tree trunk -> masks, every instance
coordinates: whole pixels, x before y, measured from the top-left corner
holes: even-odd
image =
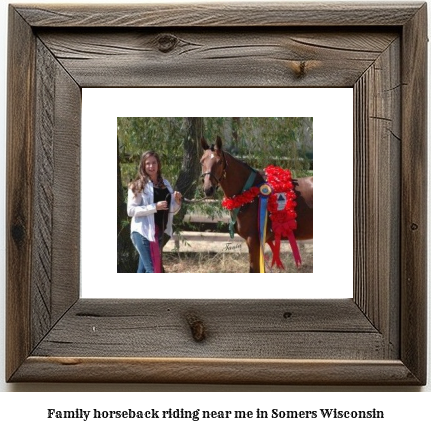
[[[199,117],[184,117],[185,134],[183,142],[184,153],[181,170],[175,185],[176,189],[189,199],[193,198],[196,188],[196,182],[200,173],[200,165],[201,147],[200,142],[203,132],[203,118]]]
[[[240,122],[240,117],[232,117],[232,145],[235,147],[239,146],[238,145],[239,138]]]
[[[196,189],[199,177],[201,173],[200,163],[200,159],[202,152],[200,141],[203,134],[203,129],[204,123],[202,117],[184,117],[184,125],[185,133],[183,141],[183,147],[184,149],[181,170],[177,179],[174,189],[182,193],[183,197],[191,200],[195,195]],[[181,224],[187,211],[187,206],[183,204],[180,210],[175,216],[177,224]],[[169,240],[169,236],[165,234],[163,238],[163,248]]]
[[[181,192],[185,198],[192,199],[195,195],[198,184],[199,175],[201,174],[200,159],[202,152],[200,141],[203,134],[203,117],[184,117],[185,134],[183,142],[184,152],[181,170],[175,185],[175,189]],[[187,210],[186,206],[184,204],[176,217],[178,220],[182,220]]]

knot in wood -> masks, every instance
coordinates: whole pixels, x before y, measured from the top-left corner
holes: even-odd
[[[307,70],[306,72],[307,65],[306,61],[300,61],[302,62],[298,62],[294,65],[293,69],[297,77],[297,78],[301,79],[301,78],[305,77]]]
[[[321,67],[321,62],[316,60],[304,60],[300,61],[288,61],[288,66],[290,69],[294,74],[297,79],[302,79],[306,77],[313,69]]]
[[[176,47],[178,43],[178,39],[176,36],[169,34],[164,34],[162,35],[161,35],[157,38],[158,50],[164,53],[171,51]]]
[[[19,222],[12,224],[11,231],[11,235],[14,241],[17,245],[21,245],[24,241],[26,235],[25,234],[25,227]]]
[[[187,321],[189,325],[192,335],[193,339],[197,342],[201,342],[205,340],[206,336],[206,329],[204,324],[201,319],[200,319],[193,315],[189,315],[191,316],[187,316]]]

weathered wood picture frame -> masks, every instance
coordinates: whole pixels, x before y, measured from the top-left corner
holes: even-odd
[[[426,70],[427,20],[426,3],[401,4],[349,3],[265,3],[150,5],[10,5],[9,13],[7,136],[7,302],[6,379],[10,382],[124,382],[409,385],[426,384],[426,287],[427,79]],[[95,300],[80,298],[80,145],[81,89],[85,87],[353,87],[354,93],[354,288],[354,299],[318,300]]]

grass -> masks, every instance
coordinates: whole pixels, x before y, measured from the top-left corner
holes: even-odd
[[[163,261],[165,272],[170,273],[244,273],[249,272],[248,253],[225,253],[203,252],[199,253],[185,252],[163,252]],[[313,251],[301,254],[302,264],[301,268],[296,268],[292,255],[289,253],[282,253],[281,258],[285,269],[270,268],[272,257],[271,253],[266,254],[267,263],[265,272],[282,273],[313,273]]]

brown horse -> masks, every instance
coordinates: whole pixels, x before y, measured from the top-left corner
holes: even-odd
[[[225,197],[235,196],[241,193],[250,175],[252,168],[223,150],[221,137],[217,137],[216,144],[210,147],[204,138],[200,139],[204,151],[201,161],[204,192],[207,197],[213,196],[218,187],[222,187]],[[260,272],[260,242],[258,228],[258,199],[254,199],[254,201],[241,207],[238,213],[235,228],[236,233],[246,241],[249,251],[250,272]],[[293,179],[297,205],[295,209],[297,216],[297,227],[294,232],[295,238],[299,240],[313,239],[313,177]],[[258,171],[252,186],[258,186],[265,182],[262,174]],[[271,230],[270,221],[268,219],[267,241],[272,240],[274,236]]]

